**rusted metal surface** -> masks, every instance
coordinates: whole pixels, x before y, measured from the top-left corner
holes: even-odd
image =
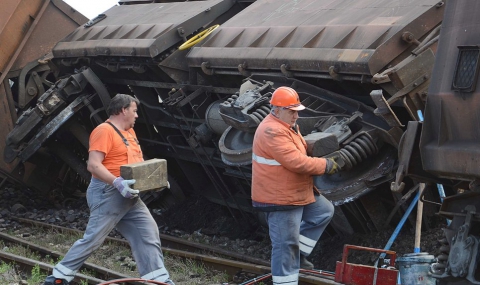
[[[378,84],[382,85],[381,81],[386,79],[396,91],[392,93],[388,100],[384,100],[379,96],[378,92],[372,92],[370,95],[378,107],[375,111],[376,114],[381,116],[392,126],[403,126],[389,106],[400,100],[412,119],[420,120],[416,110],[423,110],[425,106],[424,102],[426,98],[426,91],[430,82],[431,73],[435,58],[433,51],[430,48],[418,55],[411,55],[403,61],[395,66],[387,69],[380,73],[375,74],[372,80]]]
[[[373,75],[390,64],[398,62],[405,57],[402,53],[413,46],[402,39],[402,33],[409,32],[419,39],[441,22],[443,11],[442,6],[438,7],[438,0],[412,0],[399,2],[387,0],[351,1],[314,0],[302,1],[263,1],[259,0],[222,25],[199,47],[194,47],[188,57],[190,65],[200,67],[202,63],[207,62],[210,68],[219,70],[226,69],[237,69],[239,65],[251,71],[274,70],[280,71],[283,64],[283,69],[293,73],[297,72],[328,73],[332,65],[336,74]]]
[[[71,8],[61,0],[8,0],[2,2],[2,8],[0,11],[0,41],[2,44],[0,48],[0,70],[2,74],[12,70],[17,70],[21,68],[26,64],[36,59],[49,52],[54,45],[56,43],[81,24],[87,21],[85,17]],[[7,66],[11,61],[11,66],[7,71]]]
[[[0,101],[1,108],[0,119],[2,126],[0,130],[0,150],[4,149],[7,135],[13,128],[17,117],[13,95],[18,93],[11,88],[9,79],[18,76],[21,69],[31,62],[49,52],[54,44],[87,20],[84,16],[74,10],[61,0],[7,0],[2,2],[2,9],[0,9]],[[1,158],[0,168],[11,173],[19,161],[7,163]],[[38,90],[37,86],[31,90]],[[36,96],[41,91],[41,87]]]
[[[445,16],[442,23],[434,66],[426,99],[427,103],[424,112],[424,123],[417,126],[409,124],[404,141],[404,145],[400,150],[401,157],[397,180],[394,186],[399,184],[400,177],[404,174],[423,182],[432,181],[437,184],[431,188],[437,187],[441,198],[447,193],[447,197],[438,202],[423,199],[424,191],[420,192],[421,201],[441,205],[439,214],[447,218],[447,226],[444,230],[444,237],[441,241],[440,253],[435,264],[431,264],[432,276],[438,280],[439,284],[479,284],[478,247],[480,238],[478,228],[480,201],[478,189],[480,174],[480,136],[478,130],[480,119],[478,109],[480,98],[478,89],[480,49],[478,39],[480,35],[480,21],[479,17],[480,5],[479,1],[468,0],[464,1],[446,1]],[[412,102],[405,102],[413,110],[418,102],[417,98],[409,96]],[[415,162],[421,157],[422,167]],[[422,112],[420,108],[418,118],[422,120]]]
[[[480,34],[480,20],[478,13],[480,2],[476,1],[448,1],[446,5],[447,12],[441,30],[437,58],[432,77],[432,83],[428,91],[427,106],[425,112],[425,122],[423,128],[420,147],[422,154],[422,160],[425,170],[442,177],[462,179],[469,180],[480,177],[480,134],[479,130],[480,120],[478,106],[480,106],[480,96],[479,84],[471,91],[454,90],[453,86],[455,79],[454,77],[460,52],[459,46],[467,46],[478,47]],[[479,76],[474,72],[478,71],[479,63],[477,58],[471,58],[471,66],[466,65],[461,67],[470,72],[462,74],[472,80],[472,85],[478,82]]]
[[[465,217],[467,211],[465,210],[467,206],[471,205],[475,206],[476,209],[480,209],[480,193],[476,192],[466,192],[461,194],[445,198],[441,206],[439,213],[443,216],[450,218],[448,219],[453,219],[457,216],[461,217]],[[480,221],[480,213],[476,212],[472,218],[476,221]]]
[[[4,150],[6,144],[5,140],[8,134],[13,128],[17,117],[15,112],[13,98],[11,94],[11,91],[8,85],[8,80],[4,80],[4,84],[0,84],[0,103],[1,107],[0,114],[0,121],[2,125],[2,128],[0,128],[0,149]],[[9,173],[13,171],[13,165],[6,163],[4,159],[0,159],[0,168],[8,172]],[[14,155],[13,153],[10,155]]]
[[[231,0],[214,0],[208,1],[167,3],[157,3],[141,5],[127,5],[115,6],[105,12],[106,18],[90,27],[81,27],[57,44],[53,50],[54,56],[59,57],[94,56],[135,56],[154,57],[174,45],[181,42],[187,36],[195,32],[198,27],[206,25],[231,8],[235,2]]]
[[[25,44],[34,29],[38,23],[38,19],[42,16],[46,8],[45,3],[41,3],[44,1],[31,1],[30,4],[26,1],[19,1],[17,2],[9,1],[2,10],[0,26],[1,30],[0,39],[2,43],[2,52],[0,55],[0,71],[2,72],[2,76],[0,82],[5,78],[6,74],[10,69],[19,53]],[[36,15],[41,16],[35,19]]]

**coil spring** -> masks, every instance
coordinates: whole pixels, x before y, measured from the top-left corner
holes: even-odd
[[[271,109],[266,105],[262,105],[250,114],[250,117],[255,121],[259,123],[270,113]]]
[[[269,106],[267,105],[263,105],[259,107],[249,115],[253,120],[259,124],[270,112],[271,110]],[[238,94],[235,94],[231,96],[224,101],[224,104],[232,104],[237,100],[239,96]]]
[[[231,104],[236,100],[237,100],[239,96],[235,94],[233,95],[226,99],[227,100],[223,103],[226,104]]]
[[[377,153],[378,152],[378,148],[375,143],[372,137],[365,133],[356,138],[343,148],[339,150],[340,153],[345,162],[347,169],[351,168],[367,158]]]
[[[446,238],[444,238],[438,241],[441,245],[440,248],[440,252],[441,252],[439,256],[437,256],[437,262],[432,264],[430,268],[431,268],[431,272],[437,275],[441,275],[445,273],[447,267],[447,263],[449,255],[450,249],[448,242]]]

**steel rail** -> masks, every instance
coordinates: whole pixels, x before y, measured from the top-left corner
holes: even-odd
[[[254,264],[269,266],[270,264],[269,262],[261,259],[248,256],[212,246],[207,245],[189,241],[179,238],[163,234],[160,234],[161,242],[163,247],[181,250],[185,250],[191,252],[201,252],[212,253],[229,257],[230,258]],[[75,229],[71,229],[59,226],[37,221],[28,219],[20,218],[13,218],[13,219],[23,223],[28,223],[42,227],[51,228],[63,231],[67,231],[84,234],[83,232]],[[125,241],[120,239],[116,239],[120,241]]]
[[[0,239],[16,244],[26,247],[31,250],[39,253],[43,256],[49,255],[51,257],[57,259],[65,255],[59,252],[51,250],[28,241],[0,232]],[[133,277],[96,265],[91,263],[85,262],[82,267],[100,274],[106,279],[109,278],[114,278],[118,279],[127,278],[133,278]]]
[[[35,260],[27,258],[0,250],[0,259],[7,263],[16,262],[14,263],[19,264],[24,268],[28,268],[30,271],[34,266],[38,265],[41,270],[50,272],[54,269],[52,265]],[[80,281],[84,280],[93,285],[98,284],[104,282],[104,280],[92,277],[79,273],[77,273],[73,281],[79,283],[80,285]]]
[[[187,242],[187,245],[190,245],[189,249],[185,250],[174,249],[162,246],[162,251],[165,253],[180,257],[186,258],[203,262],[205,264],[211,267],[224,271],[231,276],[233,276],[241,270],[253,273],[265,273],[270,272],[270,268],[267,266],[236,261],[218,257],[214,257],[192,252],[187,250],[193,249],[199,251],[194,245],[195,244]],[[45,228],[51,228],[60,231],[78,234],[84,232],[76,230],[63,227],[21,218],[13,218],[16,220],[21,222],[30,223],[35,226],[39,226]],[[128,241],[119,238],[107,237],[106,241],[116,242],[117,243],[129,247]]]
[[[181,250],[164,247],[161,248],[164,253],[179,257],[200,261],[208,267],[225,272],[231,277],[235,276],[239,271],[248,272],[256,274],[263,274],[271,272],[271,270],[269,266],[254,264],[217,257],[207,256],[207,255]],[[301,284],[328,285],[339,285],[339,283],[334,282],[332,276],[321,276],[321,272],[319,271],[317,276],[308,275],[304,274],[300,274],[299,280]],[[32,223],[30,224],[46,228],[50,228],[66,232],[79,233],[83,233],[81,231],[35,221],[21,218],[14,218],[14,220],[25,223]],[[128,241],[117,238],[107,237],[106,240],[118,243],[128,247]],[[194,246],[195,242],[190,245],[195,248]],[[314,274],[315,271],[311,271],[310,274]]]

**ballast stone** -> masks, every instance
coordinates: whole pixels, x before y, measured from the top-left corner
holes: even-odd
[[[157,190],[162,188],[167,187],[168,183],[167,162],[165,159],[151,159],[146,161],[123,165],[120,168],[120,176],[127,180],[132,179],[136,180],[135,184],[130,187],[136,190],[142,191]]]

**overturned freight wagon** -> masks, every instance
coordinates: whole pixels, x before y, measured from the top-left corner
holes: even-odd
[[[331,176],[315,177],[315,183],[337,207],[333,226],[339,232],[372,231],[384,223],[388,212],[382,203],[394,200],[388,186],[397,170],[397,149],[407,120],[418,119],[417,110],[423,111],[443,12],[443,2],[428,0],[403,1],[377,0],[240,1],[222,0],[156,3],[125,0],[77,29],[55,45],[52,57],[44,60],[53,71],[56,81],[40,83],[47,90],[22,104],[18,100],[26,96],[25,81],[13,80],[10,86],[18,118],[16,125],[6,138],[4,157],[10,170],[30,166],[22,178],[26,183],[41,188],[57,187],[69,192],[84,189],[89,177],[86,164],[89,131],[106,119],[106,107],[113,94],[122,93],[135,95],[141,101],[140,114],[135,127],[146,157],[167,158],[173,194],[179,198],[189,192],[204,195],[213,201],[246,213],[250,212],[251,145],[255,128],[270,111],[269,98],[275,88],[286,85],[296,89],[306,109],[300,113],[299,123],[302,133],[310,144],[312,155],[326,156],[335,151],[342,152],[348,169]],[[25,70],[26,81],[34,75]],[[401,192],[402,185],[394,188]]]
[[[0,114],[0,121],[2,125],[0,129],[0,149],[4,150],[8,133],[13,129],[18,116],[35,104],[37,98],[45,92],[56,79],[53,71],[46,61],[37,60],[49,53],[55,44],[88,20],[61,0],[7,0],[2,2],[2,6],[0,10],[0,103],[2,107]],[[5,176],[15,175],[18,169],[14,170],[17,163],[7,163],[3,158],[0,162],[0,175]]]

